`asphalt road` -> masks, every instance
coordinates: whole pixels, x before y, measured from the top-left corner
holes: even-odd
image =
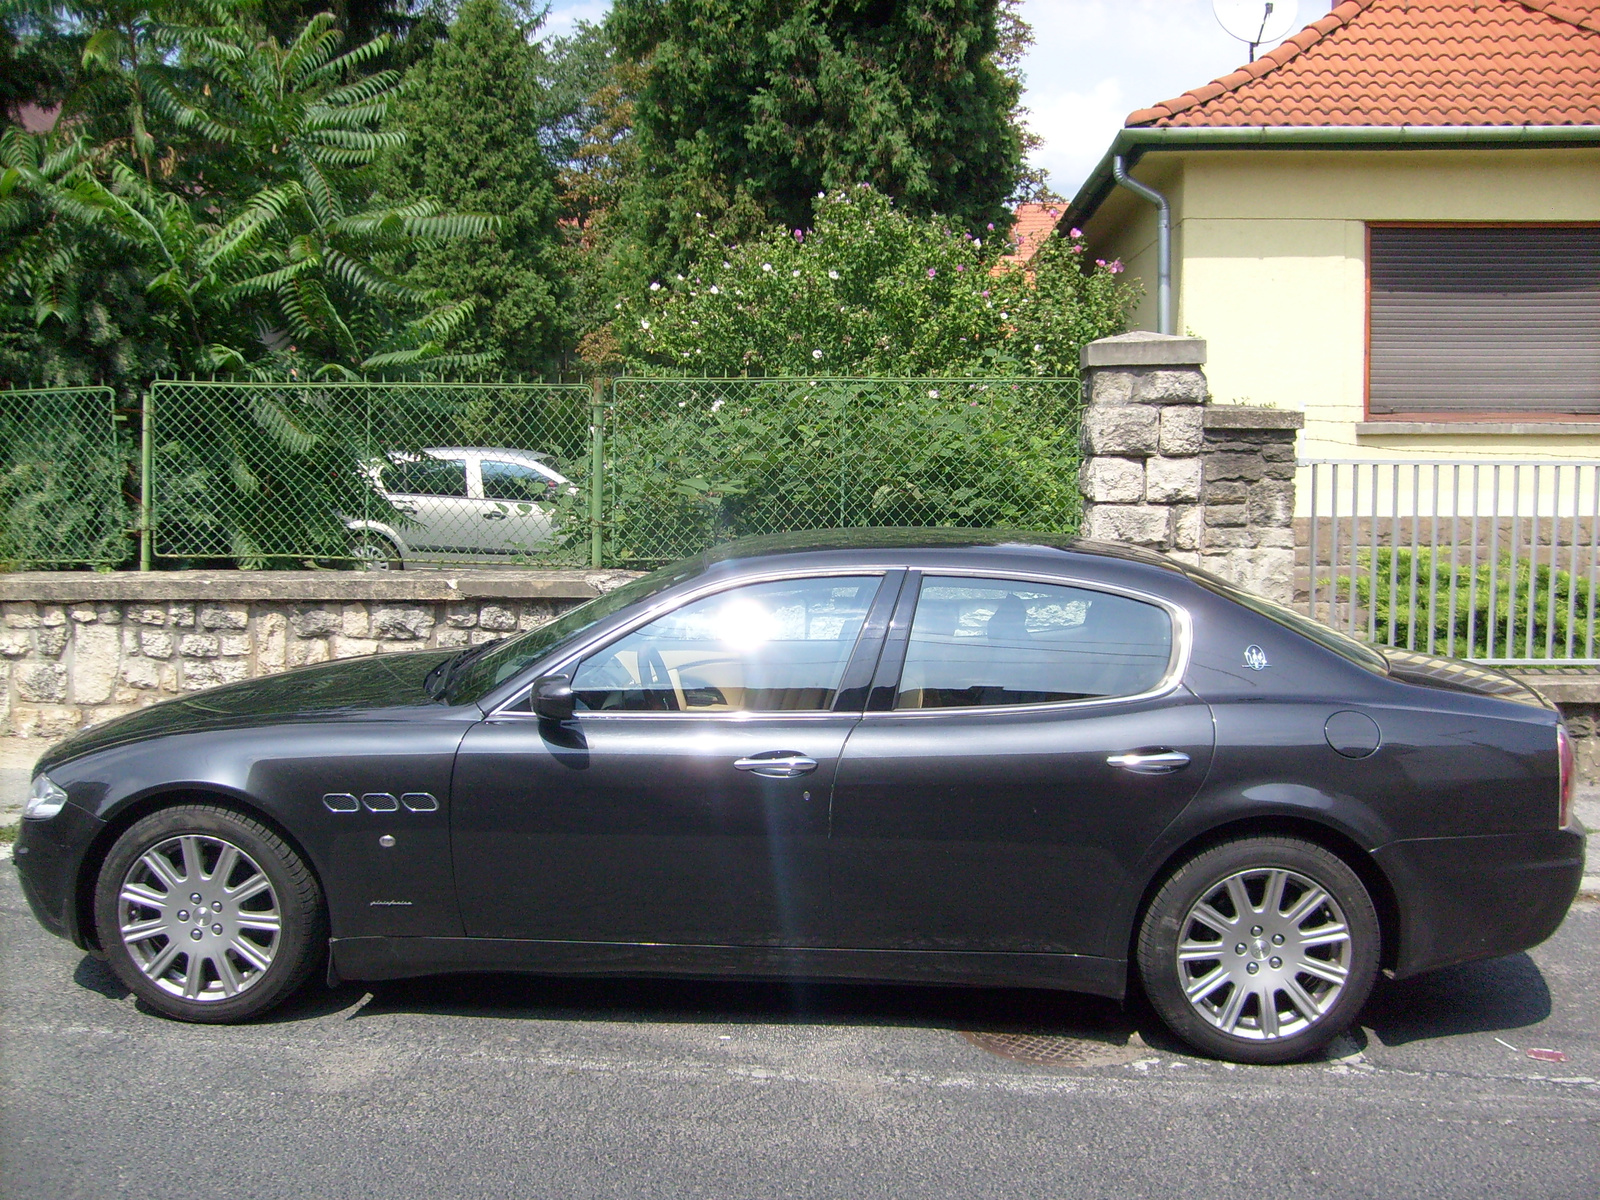
[[[6,1197],[316,1198],[763,1197],[1273,1197],[1599,1197],[1600,1176],[1600,905],[1581,903],[1552,941],[1532,952],[1380,988],[1356,1037],[1340,1041],[1329,1061],[1284,1068],[1235,1068],[1182,1053],[1149,1020],[1098,1001],[1031,992],[460,977],[310,992],[265,1023],[228,1028],[177,1025],[142,1010],[101,965],[35,926],[8,863],[0,867],[0,1192]],[[1529,1049],[1561,1051],[1565,1062],[1529,1057]]]

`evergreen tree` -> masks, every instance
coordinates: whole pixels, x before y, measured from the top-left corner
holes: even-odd
[[[393,162],[387,189],[399,197],[428,197],[450,208],[460,206],[499,217],[498,229],[470,242],[418,248],[407,276],[412,284],[478,300],[477,318],[458,334],[460,351],[494,354],[501,370],[537,374],[558,368],[565,339],[555,170],[547,135],[558,119],[545,85],[550,67],[545,51],[529,38],[537,22],[524,21],[502,0],[465,0],[445,40],[408,74],[408,97],[400,117],[412,140]]]
[[[1007,201],[1023,178],[1024,135],[1018,121],[1019,79],[1006,60],[999,0],[619,0],[607,22],[621,52],[644,66],[634,117],[642,172],[632,203],[636,232],[644,244],[665,249],[650,265],[656,272],[682,263],[677,252],[702,219],[748,225],[764,216],[797,229],[808,225],[818,191],[868,182],[913,215],[940,213],[965,231],[1010,225]]]

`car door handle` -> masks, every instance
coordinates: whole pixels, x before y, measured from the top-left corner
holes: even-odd
[[[780,753],[771,755],[747,757],[736,760],[733,765],[738,770],[750,772],[766,778],[795,778],[815,771],[818,765],[815,759],[796,753]]]
[[[1182,752],[1166,750],[1156,751],[1135,751],[1111,755],[1106,760],[1107,764],[1139,774],[1152,775],[1168,774],[1181,769],[1190,763],[1190,757]]]
[[[506,519],[508,514],[504,511],[498,511],[493,510],[483,512],[482,517],[486,520],[502,520]]]

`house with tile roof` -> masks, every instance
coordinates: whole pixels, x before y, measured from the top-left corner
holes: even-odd
[[[1207,373],[1214,400],[1303,410],[1300,458],[1600,459],[1600,0],[1347,0],[1255,62],[1185,94],[1130,114],[1106,156],[1066,210],[1059,228],[1082,227],[1096,258],[1120,258],[1146,289],[1134,326],[1203,337],[1208,343]]]

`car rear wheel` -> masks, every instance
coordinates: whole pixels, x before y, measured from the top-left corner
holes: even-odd
[[[100,870],[95,899],[97,929],[110,966],[131,991],[164,1014],[190,1022],[225,1023],[255,1017],[279,1003],[303,985],[320,959],[327,936],[322,896],[315,877],[297,853],[266,826],[233,810],[207,805],[182,805],[161,810],[136,822],[116,841]]]
[[[370,571],[401,570],[405,567],[397,546],[390,539],[381,534],[369,531],[360,531],[351,536],[350,555],[357,569]]]
[[[1358,875],[1341,859],[1318,845],[1290,837],[1254,837],[1222,843],[1188,859],[1172,872],[1151,902],[1141,926],[1137,955],[1141,979],[1154,1009],[1177,1036],[1200,1051],[1234,1062],[1265,1064],[1300,1060],[1323,1048],[1353,1023],[1370,993],[1380,962],[1380,929],[1374,906]]]

